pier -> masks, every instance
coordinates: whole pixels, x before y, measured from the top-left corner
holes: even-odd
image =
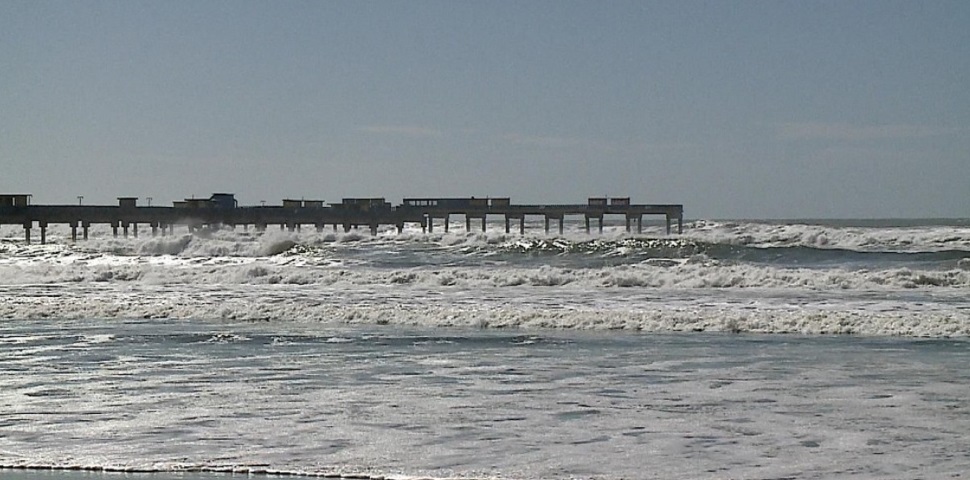
[[[591,233],[591,225],[595,220],[599,233],[603,232],[603,220],[606,215],[623,216],[626,221],[626,231],[631,232],[634,224],[638,233],[642,233],[644,215],[663,215],[666,221],[666,232],[670,234],[675,220],[678,234],[683,232],[683,206],[678,204],[633,204],[628,197],[616,198],[592,197],[584,204],[518,205],[507,198],[405,198],[401,204],[394,206],[383,198],[345,198],[339,203],[326,203],[321,200],[283,200],[280,206],[239,206],[233,194],[217,193],[206,199],[188,199],[173,202],[173,206],[138,206],[136,197],[118,197],[118,205],[33,205],[29,194],[0,194],[0,225],[21,225],[24,229],[26,242],[30,244],[35,224],[39,232],[40,243],[46,243],[48,225],[61,224],[70,226],[72,240],[87,239],[90,227],[97,224],[110,225],[114,235],[139,236],[139,225],[155,235],[173,234],[176,227],[185,227],[190,233],[199,230],[241,226],[262,231],[273,225],[292,232],[313,226],[318,232],[331,225],[335,231],[341,228],[346,232],[362,227],[368,228],[375,235],[381,226],[394,226],[400,234],[406,224],[419,224],[425,232],[434,232],[437,220],[445,232],[449,232],[451,216],[464,215],[466,230],[471,231],[473,222],[480,223],[484,233],[488,217],[504,217],[505,232],[510,233],[514,222],[518,222],[518,231],[524,234],[526,217],[543,217],[546,234],[554,221],[561,235],[565,216],[580,216],[585,218],[586,233]]]

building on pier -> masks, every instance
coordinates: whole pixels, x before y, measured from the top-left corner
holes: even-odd
[[[29,206],[30,202],[31,194],[0,194],[0,207],[24,207]]]
[[[209,200],[214,208],[224,208],[229,209],[234,208],[238,208],[238,202],[232,193],[214,193],[210,196]]]
[[[392,207],[391,203],[386,201],[384,197],[372,197],[368,198],[343,198],[341,203],[337,204],[331,204],[331,207],[347,212],[351,212],[356,211],[360,212],[381,211],[390,211]]]

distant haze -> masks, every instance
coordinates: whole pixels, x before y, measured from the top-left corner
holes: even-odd
[[[343,197],[384,196],[396,204],[405,196],[510,196],[515,203],[581,203],[589,196],[631,196],[635,203],[683,203],[690,218],[895,217],[969,217],[970,209],[970,2],[962,1],[715,1],[709,2],[585,1],[392,1],[194,1],[0,1],[0,193],[31,193],[36,203],[112,204],[118,196],[152,197],[154,206],[214,192],[235,192],[242,205],[279,204],[282,197],[338,201]]]

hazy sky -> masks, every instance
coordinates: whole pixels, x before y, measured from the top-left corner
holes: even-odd
[[[970,217],[970,2],[966,1],[564,1],[68,1],[0,0],[0,192],[34,194],[34,203],[113,203],[117,196],[153,197],[155,205],[214,192],[235,192],[242,204],[278,204],[283,197],[332,200],[353,196],[384,196],[396,204],[404,196],[510,196],[515,203],[584,203],[587,196],[631,196],[636,203],[684,203],[689,218],[844,217]]]

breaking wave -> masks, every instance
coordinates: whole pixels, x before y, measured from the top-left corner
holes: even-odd
[[[441,327],[617,330],[660,332],[692,332],[895,335],[930,337],[970,336],[970,312],[963,305],[962,294],[934,306],[917,305],[899,298],[894,300],[868,295],[849,295],[836,302],[812,300],[808,297],[763,295],[726,297],[701,291],[693,294],[670,292],[652,299],[637,295],[604,297],[588,292],[551,287],[533,291],[529,296],[512,301],[493,288],[440,293],[436,290],[378,293],[366,289],[350,290],[343,288],[275,288],[271,286],[166,288],[134,287],[112,284],[103,286],[37,285],[0,288],[0,318],[58,319],[113,318],[188,318],[221,321],[328,323]]]
[[[598,237],[572,231],[560,237],[486,232],[425,233],[420,231],[365,233],[212,231],[204,234],[122,239],[94,231],[90,241],[70,243],[52,233],[50,245],[26,245],[9,235],[0,242],[0,318],[192,318],[284,321],[305,320],[436,326],[621,329],[655,331],[727,331],[878,334],[943,336],[968,334],[970,307],[964,297],[970,286],[970,226],[954,225],[879,227],[851,225],[778,224],[751,222],[694,222],[680,236],[632,235],[613,229]]]
[[[821,268],[817,266],[787,267],[766,264],[717,261],[701,254],[685,258],[645,258],[635,263],[618,264],[608,268],[553,265],[510,265],[502,262],[486,265],[441,265],[400,268],[385,268],[320,254],[315,250],[306,255],[302,247],[295,246],[281,254],[266,258],[241,257],[183,258],[166,257],[57,256],[43,261],[0,262],[0,272],[5,284],[45,284],[101,282],[134,282],[158,285],[187,284],[264,284],[370,286],[405,285],[474,288],[480,287],[565,286],[594,289],[635,287],[692,289],[701,288],[794,288],[814,290],[868,290],[934,288],[970,288],[970,260],[950,261],[946,269],[935,265],[928,268],[917,265],[888,266],[878,269],[849,267]]]

